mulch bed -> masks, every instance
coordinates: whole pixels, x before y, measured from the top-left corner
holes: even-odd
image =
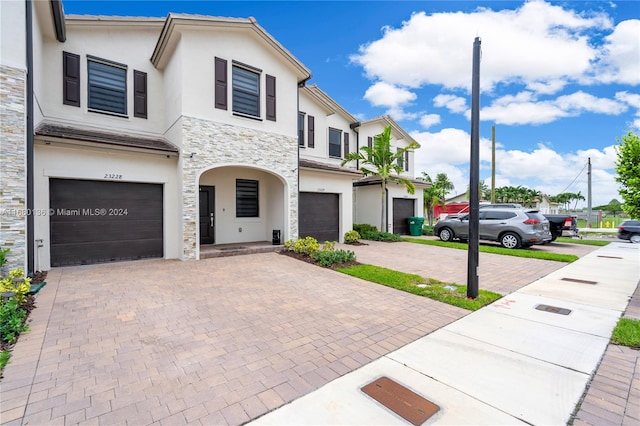
[[[281,255],[285,255],[308,263],[322,267],[324,267],[317,263],[315,259],[305,254],[300,253],[296,253],[292,251],[287,250],[283,250],[279,252]],[[351,261],[353,262],[349,262],[338,264],[334,264],[326,268],[334,270],[338,268],[360,265],[362,263],[355,261]]]

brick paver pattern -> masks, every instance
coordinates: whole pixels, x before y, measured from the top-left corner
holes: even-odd
[[[49,272],[48,283],[37,297],[38,308],[32,314],[32,331],[22,334],[6,370],[0,393],[2,424],[169,424],[240,424],[264,414],[461,317],[469,311],[363,281],[274,253],[268,253],[190,262],[154,260],[55,269]]]

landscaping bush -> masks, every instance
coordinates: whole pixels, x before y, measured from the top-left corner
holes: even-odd
[[[424,225],[422,229],[422,235],[431,236],[435,235],[434,234],[434,227],[432,226]]]
[[[355,261],[356,257],[354,251],[347,251],[340,249],[341,250],[323,251],[316,251],[312,256],[317,263],[322,266],[327,267],[338,264],[343,264],[349,262]]]
[[[326,241],[322,246],[322,251],[325,252],[335,251],[335,245],[338,243],[334,241]]]
[[[377,228],[374,226],[367,224],[354,224],[353,226],[353,230],[357,232],[361,235],[366,232],[378,232]]]
[[[357,231],[353,230],[349,231],[344,234],[344,239],[345,243],[350,244],[356,243],[361,237],[359,233]]]
[[[396,242],[403,241],[402,237],[398,235],[386,232],[372,231],[368,231],[361,234],[361,238],[367,240],[379,241],[388,242]]]
[[[16,340],[20,332],[27,331],[29,327],[25,322],[27,312],[19,307],[18,301],[13,297],[6,302],[0,305],[0,338],[1,340],[10,344]]]
[[[30,290],[31,278],[25,277],[22,267],[9,271],[9,276],[0,280],[0,292],[12,292],[16,294],[13,297],[18,304],[25,302],[27,294]]]
[[[285,247],[289,250],[310,256],[314,253],[320,249],[320,245],[316,239],[312,237],[306,237],[295,242],[289,240],[285,243]]]

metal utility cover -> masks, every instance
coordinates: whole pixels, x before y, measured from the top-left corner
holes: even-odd
[[[618,259],[622,259],[622,257],[616,256],[599,255],[597,257],[603,258]]]
[[[434,414],[438,412],[440,407],[405,387],[387,377],[382,377],[361,388],[362,391],[389,409],[414,425],[418,426],[422,424]]]
[[[571,278],[565,278],[567,277],[561,279],[561,280],[578,283],[584,284],[588,284],[593,285],[597,284],[597,282],[593,281],[579,279]]]
[[[543,304],[540,304],[534,307],[537,310],[564,315],[569,315],[571,312],[571,310],[564,308],[557,307]]]

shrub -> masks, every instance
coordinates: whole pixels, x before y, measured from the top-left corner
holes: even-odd
[[[344,239],[345,243],[349,244],[350,243],[354,243],[358,241],[361,237],[359,233],[357,231],[353,230],[351,231],[347,231],[344,235]]]
[[[0,268],[4,266],[6,264],[7,260],[6,255],[11,250],[7,248],[5,249],[0,248]]]
[[[315,252],[312,256],[317,263],[322,266],[327,267],[337,264],[341,264],[356,260],[355,253],[352,251],[347,251],[340,249],[341,250],[323,251],[319,251]]]
[[[300,253],[305,254],[310,256],[314,253],[320,249],[320,245],[316,239],[308,236],[295,242],[294,247],[294,253]]]
[[[323,244],[322,249],[322,251],[328,252],[330,251],[334,251],[335,249],[336,242],[334,241],[327,241]]]
[[[353,230],[357,232],[361,235],[366,232],[378,232],[377,227],[374,226],[369,224],[354,224],[353,226]]]
[[[402,241],[402,237],[398,235],[386,232],[370,231],[361,234],[362,239],[369,240],[377,241],[392,242],[397,242]]]
[[[13,343],[17,338],[20,332],[27,331],[29,327],[25,322],[27,312],[19,307],[19,304],[15,297],[14,297],[5,303],[0,305],[0,339],[8,343]]]
[[[432,226],[425,225],[422,229],[422,235],[433,236],[434,234],[434,227]]]
[[[11,292],[15,293],[14,298],[18,304],[22,303],[26,300],[26,296],[30,289],[31,278],[25,277],[22,267],[9,271],[9,276],[0,280],[0,292]]]

